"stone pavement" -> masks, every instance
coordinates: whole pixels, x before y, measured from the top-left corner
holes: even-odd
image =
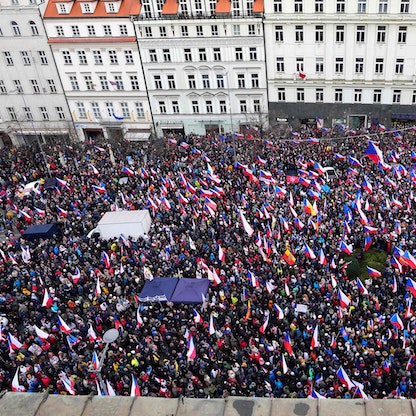
[[[0,397],[0,416],[127,416],[234,416],[392,416],[416,416],[416,400],[371,400],[365,401],[360,399],[340,400],[291,399],[247,398],[239,397],[231,397],[227,399],[173,399],[142,397],[122,397],[76,396],[54,395],[31,393],[15,393],[9,392]]]

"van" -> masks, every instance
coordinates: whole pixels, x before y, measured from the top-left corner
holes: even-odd
[[[333,180],[338,178],[338,176],[335,169],[332,167],[325,167],[323,168],[324,172],[324,179],[327,181],[333,181]]]
[[[34,192],[35,194],[40,192],[40,190],[41,182],[38,180],[26,184],[20,188],[19,192],[26,196],[31,194],[31,192]]]

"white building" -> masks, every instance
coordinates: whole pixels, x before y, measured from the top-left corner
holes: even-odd
[[[315,117],[323,118],[326,126],[342,122],[353,128],[377,122],[388,125],[395,121],[416,120],[416,24],[416,1],[412,0],[270,0],[265,3],[264,29],[265,33],[270,118],[271,124],[275,125],[277,119],[293,124],[314,122]]]
[[[263,11],[263,0],[142,0],[142,7],[139,14],[134,21],[137,27],[136,31],[156,130],[159,136],[171,132],[204,134],[208,132],[244,132],[251,127],[267,125],[267,112],[268,106],[264,43],[262,19]]]
[[[81,140],[101,136],[106,139],[121,138],[144,140],[149,137],[152,129],[152,120],[135,32],[135,28],[129,17],[140,13],[140,2],[133,0],[50,0],[44,14],[44,21],[52,51],[54,55],[78,135]]]
[[[36,134],[40,141],[54,141],[63,143],[75,137],[71,118],[55,64],[48,44],[41,17],[36,2],[27,0],[0,0],[0,39],[1,44],[0,59],[0,146],[10,146],[31,145],[36,142]]]

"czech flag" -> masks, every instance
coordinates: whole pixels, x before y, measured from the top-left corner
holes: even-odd
[[[60,330],[66,334],[70,334],[71,333],[71,329],[70,328],[60,316],[58,314],[58,323]]]
[[[313,389],[311,393],[311,398],[320,399],[326,399],[328,398],[324,396],[319,393],[314,389]]]
[[[17,366],[16,372],[13,378],[11,387],[13,392],[23,392],[27,390],[23,386],[19,384],[19,366]]]
[[[62,217],[67,218],[68,214],[68,212],[62,208],[58,206],[57,205],[57,210],[59,215],[64,216]]]
[[[136,396],[141,396],[141,393],[140,388],[134,375],[132,373],[132,383],[130,395],[131,397]]]
[[[390,321],[391,324],[395,327],[402,330],[404,329],[404,325],[399,315],[397,313],[393,315],[392,314]]]
[[[202,324],[204,322],[201,316],[198,312],[197,310],[193,309],[193,312],[195,324],[199,324],[198,323]]]
[[[414,256],[407,250],[406,250],[401,258],[403,264],[411,268],[412,269],[416,269],[416,260]]]
[[[412,294],[412,295],[416,297],[416,283],[413,279],[409,278],[408,278],[406,282],[406,287]]]
[[[94,342],[97,338],[97,336],[91,324],[88,329],[88,333],[87,334],[90,342]]]
[[[344,292],[340,289],[339,288],[338,295],[338,296],[341,308],[346,309],[349,305],[351,302],[351,301]]]
[[[225,260],[225,253],[221,246],[222,245],[218,245],[218,255],[219,261],[224,262]]]
[[[371,235],[366,235],[365,238],[364,251],[370,250],[368,249],[371,247],[372,243],[372,239]]]
[[[15,336],[10,333],[8,333],[8,340],[9,348],[12,350],[18,350],[22,348],[23,346],[23,345]]]
[[[282,309],[275,303],[273,305],[273,309],[277,312],[277,316],[278,320],[282,320],[284,317],[284,313]]]
[[[92,360],[93,368],[96,370],[98,370],[99,365],[99,361],[96,351],[93,352]]]
[[[323,249],[321,247],[319,255],[319,263],[324,266],[325,266],[329,263],[328,262],[325,256]]]
[[[382,273],[375,269],[368,266],[367,265],[367,269],[369,276],[374,277],[381,277],[382,275]]]
[[[369,294],[367,289],[363,284],[359,278],[357,278],[357,286],[359,290],[362,295],[367,295]]]
[[[137,310],[136,315],[137,327],[140,328],[143,324],[143,320],[140,314],[140,307],[138,307]]]
[[[36,207],[34,207],[34,212],[39,215],[43,217],[46,216],[46,211]]]
[[[319,331],[318,325],[316,325],[314,331],[311,341],[310,349],[313,350],[315,348],[319,347],[320,344],[319,343],[318,337]]]
[[[383,162],[383,155],[381,151],[376,143],[370,140],[368,143],[368,146],[365,152],[365,156],[366,156],[370,159],[376,164],[380,163],[378,162]]]
[[[111,265],[110,263],[110,259],[107,253],[105,252],[103,252],[102,255],[102,259],[106,268],[109,269]]]
[[[244,229],[249,236],[252,236],[254,232],[254,230],[247,221],[242,211],[240,209],[239,211],[240,219],[241,219],[243,226]]]
[[[283,374],[286,374],[288,371],[288,367],[284,356],[282,353],[281,358],[281,362]]]
[[[185,197],[179,192],[178,193],[178,200],[181,204],[186,205],[189,203],[189,200]]]
[[[93,185],[93,188],[94,192],[100,193],[104,193],[106,192],[106,188],[105,187]]]
[[[134,176],[134,171],[129,168],[125,166],[122,168],[122,172],[130,176]]]
[[[267,328],[269,321],[269,315],[267,315],[266,319],[259,329],[259,332],[263,334],[264,334]]]
[[[348,389],[349,390],[354,387],[355,387],[355,385],[350,379],[348,375],[342,367],[342,365],[337,372],[337,375],[342,384],[346,385]]]
[[[45,289],[44,296],[43,298],[42,307],[50,308],[52,306],[53,302],[53,300],[51,296],[50,296],[48,291],[46,287]]]
[[[71,275],[72,279],[75,284],[80,280],[81,274],[80,276],[80,271],[78,267],[76,267],[75,272],[75,274]]]
[[[113,317],[114,318],[114,322],[115,328],[116,329],[118,330],[121,326],[122,328],[122,325],[117,315],[115,313]]]
[[[315,260],[317,258],[313,250],[305,243],[304,248],[304,253],[306,257],[312,260]]]
[[[286,333],[285,337],[284,335],[284,346],[289,355],[293,355],[293,351],[290,338],[289,333]]]
[[[349,245],[343,241],[341,241],[339,245],[339,250],[347,254],[347,255],[351,255],[353,251],[352,245]]]
[[[396,277],[394,275],[393,277],[392,288],[392,292],[395,293],[396,293],[398,289]]]
[[[196,350],[195,345],[193,339],[193,337],[191,336],[187,343],[188,351],[187,350],[187,355],[188,359],[193,360],[196,358]]]
[[[42,340],[42,341],[46,341],[48,339],[49,335],[49,334],[39,328],[35,325],[34,326],[36,334],[36,336]]]
[[[252,285],[252,287],[256,288],[260,287],[260,284],[257,278],[253,272],[249,271],[248,272],[248,278],[250,281]]]

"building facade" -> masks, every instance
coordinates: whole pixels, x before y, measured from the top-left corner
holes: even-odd
[[[416,123],[416,63],[415,59],[416,35],[416,2],[411,0],[271,0],[265,3],[264,30],[265,34],[269,100],[269,114],[272,127],[284,122],[293,125],[313,123],[317,117],[323,119],[326,127],[341,123],[354,129],[363,126],[380,123],[388,125],[396,121]]]
[[[159,136],[171,133],[201,134],[212,133],[241,132],[267,125],[268,100],[267,95],[266,56],[262,21],[263,11],[263,1],[229,0],[142,0],[142,5],[139,15],[134,18],[136,30],[156,131]]]
[[[74,134],[72,122],[57,70],[47,40],[41,16],[36,2],[28,0],[0,0],[0,40],[1,44],[0,71],[0,146],[16,146],[37,144],[37,141],[63,143],[70,140]]]
[[[130,19],[130,15],[139,15],[141,6],[140,2],[133,0],[87,1],[73,0],[50,0],[44,13],[44,21],[51,48],[56,62],[78,136],[80,140],[91,139],[101,137],[107,140],[124,138],[132,140],[147,140],[152,132],[152,119],[134,25]]]

